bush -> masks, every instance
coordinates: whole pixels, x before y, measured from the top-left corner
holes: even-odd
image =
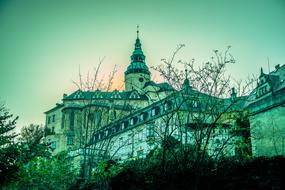
[[[70,161],[66,159],[66,154],[63,153],[56,156],[50,158],[38,157],[33,159],[26,164],[21,164],[19,174],[20,178],[18,182],[19,189],[38,189],[45,190],[51,189],[58,190],[67,189],[70,185],[74,184],[77,176],[78,172]]]

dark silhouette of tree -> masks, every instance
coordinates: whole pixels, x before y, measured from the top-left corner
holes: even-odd
[[[48,157],[51,155],[49,151],[49,144],[45,143],[43,140],[45,132],[45,128],[43,126],[34,124],[29,124],[31,125],[25,126],[21,129],[20,137],[19,138],[19,142],[21,145],[21,160],[24,164],[25,163],[34,158],[39,156],[44,157]]]
[[[15,141],[16,136],[17,136],[14,131],[18,117],[14,117],[5,107],[4,105],[0,105],[0,180],[0,186],[10,181],[15,178],[18,168],[17,164],[20,153],[18,148],[18,144]]]

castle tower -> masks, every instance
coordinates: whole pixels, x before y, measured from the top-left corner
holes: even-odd
[[[150,72],[146,64],[145,63],[145,57],[142,50],[140,41],[139,36],[139,31],[137,28],[137,38],[135,44],[135,48],[131,56],[131,62],[126,71],[125,72],[125,89],[126,91],[130,91],[134,89],[138,91],[138,92],[142,92],[142,90],[146,82],[150,81]]]

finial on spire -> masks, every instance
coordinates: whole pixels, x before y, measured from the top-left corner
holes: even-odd
[[[137,40],[139,37],[139,25],[137,25],[137,32],[136,30],[137,34]]]

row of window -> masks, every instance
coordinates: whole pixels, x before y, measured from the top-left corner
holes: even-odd
[[[74,143],[74,136],[67,136],[67,145],[73,145]],[[56,141],[52,141],[52,143],[51,141],[49,146],[53,152],[56,148],[57,146],[57,145]]]
[[[140,116],[135,116],[119,124],[117,124],[110,128],[100,132],[95,135],[93,140],[95,141],[103,139],[115,133],[126,129],[130,126],[132,126],[138,124],[138,123],[147,121],[149,118],[149,112],[144,112],[139,115]],[[158,115],[161,114],[161,109],[158,105],[157,107],[152,108],[150,112],[150,117],[153,117]],[[167,111],[172,109],[173,107],[171,102],[166,102],[163,107],[164,111]]]
[[[128,136],[126,140],[125,141],[124,137],[120,137],[119,140],[119,146],[130,145],[134,143],[142,142],[146,140],[146,139],[150,137],[154,137],[154,128],[153,126],[149,126],[147,131],[143,131],[143,130],[140,131],[134,135],[135,134],[128,134]]]
[[[88,124],[92,124],[95,120],[96,118],[96,123],[94,124],[98,126],[100,125],[102,113],[101,112],[98,112],[94,113],[89,113],[87,117],[88,121]],[[75,111],[74,113],[73,111],[69,113],[69,124],[70,130],[74,131],[75,117]],[[61,127],[64,128],[65,116],[65,114],[63,114],[62,118],[62,122]]]
[[[119,92],[120,91],[115,91],[111,96],[110,98],[117,99],[118,99],[122,98]],[[100,92],[96,92],[93,96],[92,94],[92,98],[95,99],[103,99],[104,97]],[[139,94],[138,94],[134,92],[135,93],[131,93],[129,97],[131,99],[135,99],[140,98]],[[74,99],[80,99],[84,98],[84,94],[83,96],[81,93],[77,93],[79,94],[74,95]]]
[[[270,89],[268,87],[270,86],[265,85],[267,86],[260,87],[257,92],[256,95],[257,99],[258,98],[269,92]]]

